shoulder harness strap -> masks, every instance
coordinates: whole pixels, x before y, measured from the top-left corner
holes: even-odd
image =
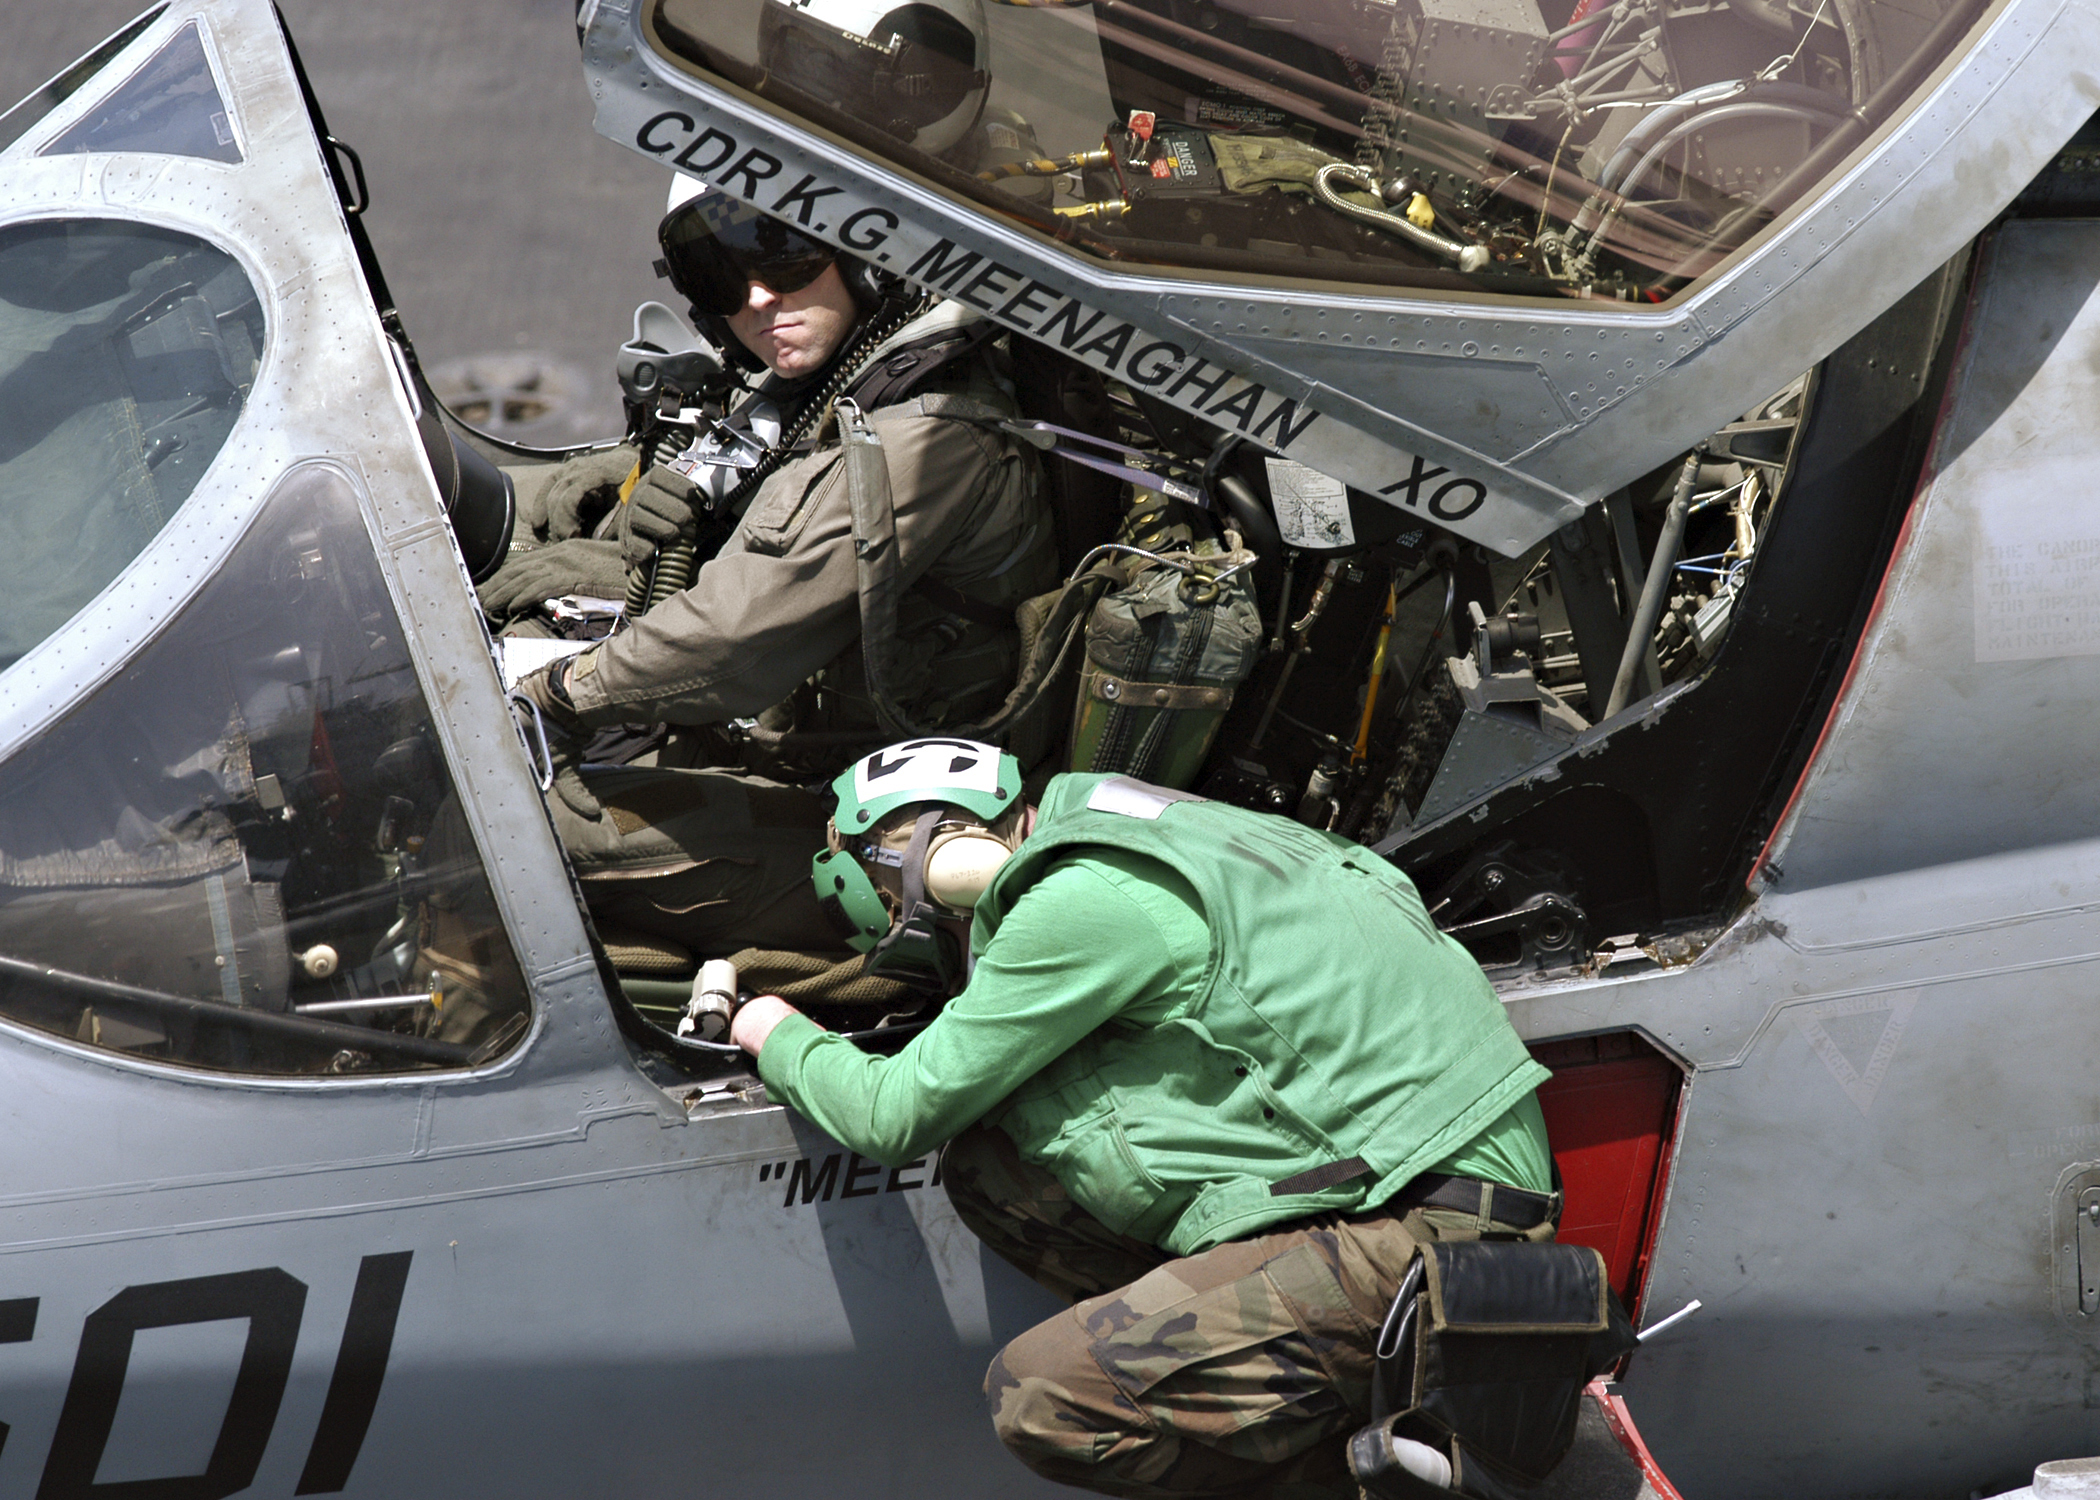
[[[1032,707],[1060,671],[1083,634],[1079,628],[1095,601],[1114,579],[1106,567],[1090,568],[1065,585],[1014,689],[1000,708],[981,724],[938,728],[918,725],[906,717],[892,689],[899,602],[905,590],[900,581],[893,498],[882,441],[859,405],[848,397],[837,404],[854,535],[863,654],[868,691],[885,731],[901,736],[941,733],[990,740],[1004,733]]]
[[[945,367],[970,354],[1001,331],[997,325],[982,319],[962,327],[949,327],[906,342],[862,371],[841,396],[868,411],[895,404],[909,398]]]

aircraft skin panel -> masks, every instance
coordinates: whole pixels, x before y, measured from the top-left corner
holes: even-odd
[[[1850,169],[1671,307],[1649,310],[1593,301],[1483,300],[1452,293],[1373,294],[1355,286],[1251,276],[1234,285],[1195,271],[1141,275],[1061,250],[1028,230],[944,194],[742,94],[666,61],[651,44],[647,5],[605,0],[591,9],[584,49],[603,135],[795,220],[806,229],[951,293],[966,285],[992,318],[1035,335],[1072,300],[1141,331],[1081,357],[1174,403],[1214,404],[1201,383],[1230,368],[1259,386],[1257,421],[1292,402],[1290,421],[1269,426],[1268,446],[1396,503],[1423,508],[1425,470],[1450,487],[1429,515],[1458,533],[1510,556],[1541,539],[1580,508],[1671,457],[1771,392],[1777,373],[1808,368],[1955,254],[2053,154],[2099,103],[2079,60],[2100,51],[2100,16],[2060,0],[2012,0],[1907,113],[1899,113]],[[1496,360],[1529,367],[1545,389],[1519,404],[1507,368],[1475,378]],[[1406,355],[1415,365],[1386,364],[1366,352]],[[1419,403],[1425,384],[1451,393]]]
[[[2095,1254],[2061,1206],[2095,1168],[2097,1124],[2081,1035],[2100,961],[2100,919],[2089,896],[2100,862],[2084,721],[2098,685],[2086,631],[2087,558],[2100,547],[2083,507],[2099,318],[2093,293],[2100,229],[2086,221],[2013,221],[1985,246],[1931,463],[1844,695],[1742,916],[1685,968],[1508,997],[1526,1036],[1633,1026],[1694,1068],[1641,1318],[1652,1323],[1697,1296],[1706,1307],[1635,1356],[1624,1393],[1657,1459],[1685,1493],[1714,1496],[1993,1493],[2021,1483],[2039,1458],[2091,1452],[2098,1440],[2086,1405],[2096,1320],[2077,1306],[2081,1254]]]
[[[2091,745],[2100,693],[2100,509],[2089,496],[2099,450],[2088,415],[2100,393],[2100,300],[2093,295],[2100,232],[2080,221],[2016,221],[1991,237],[1972,304],[1971,323],[1905,550],[1859,652],[1858,680],[1839,706],[1792,816],[1771,846],[1766,879],[1791,891],[2100,834],[2100,789],[2072,745]]]
[[[771,1109],[670,1133],[639,1115],[601,1121],[571,1143],[340,1169],[305,1210],[243,1217],[243,1204],[297,1205],[276,1182],[164,1189],[166,1228],[71,1239],[49,1231],[108,1218],[109,1201],[9,1208],[9,1244],[0,1250],[8,1297],[38,1298],[34,1337],[0,1358],[0,1398],[13,1432],[0,1457],[0,1489],[20,1494],[100,1440],[105,1473],[137,1460],[122,1447],[139,1423],[109,1432],[64,1421],[68,1404],[110,1398],[107,1374],[79,1373],[80,1351],[126,1289],[277,1272],[305,1287],[281,1404],[273,1415],[243,1409],[228,1419],[264,1434],[254,1493],[289,1494],[319,1449],[357,1280],[368,1259],[408,1255],[370,1426],[355,1450],[350,1492],[407,1496],[662,1493],[719,1473],[764,1474],[770,1492],[985,1496],[1053,1492],[1018,1469],[991,1436],[978,1386],[996,1344],[1054,1309],[1054,1301],[987,1256],[948,1210],[928,1163],[896,1171],[858,1162]],[[197,1349],[170,1370],[143,1358],[117,1390],[149,1418],[184,1389],[229,1381],[239,1346]],[[204,1288],[162,1290],[160,1316],[203,1319]],[[687,1156],[701,1127],[742,1142],[733,1155]],[[277,1096],[261,1109],[284,1120],[329,1101]],[[261,1314],[268,1285],[237,1288]],[[806,1177],[771,1168],[808,1160]]]
[[[351,480],[378,541],[376,554],[406,632],[454,781],[527,976],[543,991],[541,1004],[583,1002],[596,1025],[547,1026],[525,1054],[558,1071],[571,1050],[596,1059],[617,1042],[569,880],[509,717],[456,549],[444,522],[402,380],[369,297],[269,6],[243,0],[174,4],[117,60],[23,137],[25,152],[62,135],[130,73],[129,58],[148,56],[191,22],[202,20],[249,152],[239,165],[160,155],[11,155],[5,167],[7,220],[103,215],[182,230],[223,248],[242,264],[263,301],[269,340],[245,409],[223,452],[164,532],[96,602],[9,672],[9,702],[0,714],[0,754],[9,753],[45,728],[185,604],[205,577],[223,561],[280,476],[301,460],[326,457]]]
[[[2097,1440],[2085,1397],[2096,1330],[2075,1299],[2083,1237],[2068,1229],[2058,1199],[2094,1165],[2096,1126],[2081,1035],[2100,947],[2089,890],[2100,863],[2084,725],[2096,692],[2085,579],[2100,531],[2084,514],[2095,345],[2095,225],[2071,221],[2013,221],[1987,244],[1931,465],[1844,697],[1763,869],[1757,906],[1688,972],[1676,1012],[1629,1006],[1696,1063],[1681,1160],[1647,1293],[1650,1317],[1702,1296],[1708,1308],[1637,1357],[1626,1393],[1659,1460],[1688,1493],[1749,1496],[1797,1487],[1827,1494],[1995,1492],[2021,1483],[2039,1457],[2092,1452]],[[1839,1405],[1862,1440],[1790,1451],[1785,1439]],[[1713,1412],[1733,1400],[1750,1403],[1779,1443],[1735,1441]]]
[[[1770,892],[1689,966],[1504,996],[1526,1038],[1634,1028],[1690,1066],[1665,1209],[1636,1323],[1651,1325],[1698,1297],[1705,1307],[1635,1355],[1621,1389],[1648,1445],[1681,1493],[1729,1500],[1778,1494],[1921,1497],[2014,1487],[2042,1457],[2092,1452],[2096,1438],[2081,1396],[2096,1331],[2061,1294],[2066,1259],[2050,1239],[2060,1177],[2094,1165],[2096,1126],[2083,1052],[2064,1045],[2088,1013],[2100,948],[2100,917],[2061,898],[2043,915],[2003,892],[2037,892],[2100,860],[2092,842],[1782,897]],[[2007,909],[1991,917],[1975,908],[1980,891]]]

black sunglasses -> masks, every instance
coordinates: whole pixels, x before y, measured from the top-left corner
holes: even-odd
[[[836,250],[781,221],[750,210],[709,193],[679,206],[665,217],[658,230],[668,276],[674,288],[701,312],[727,318],[747,305],[749,283],[755,281],[783,296],[810,286],[836,260]]]

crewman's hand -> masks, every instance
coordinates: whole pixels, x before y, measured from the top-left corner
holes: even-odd
[[[548,599],[570,594],[619,600],[626,595],[626,571],[616,542],[574,538],[547,546],[513,553],[495,573],[477,588],[483,612],[496,621],[531,612]]]
[[[754,1057],[758,1056],[768,1036],[784,1017],[801,1013],[777,995],[756,996],[743,1004],[736,1012],[732,1023],[731,1040]]]
[[[618,501],[618,489],[635,470],[640,455],[635,447],[624,443],[610,449],[580,454],[563,462],[543,492],[541,504],[547,541],[557,542],[581,536]]]
[[[636,485],[621,509],[617,528],[622,558],[628,569],[641,567],[662,548],[676,540],[691,540],[698,535],[698,519],[695,509],[700,490],[689,478],[661,464],[649,470]]]

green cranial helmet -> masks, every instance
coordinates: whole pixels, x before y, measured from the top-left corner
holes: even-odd
[[[965,914],[1004,855],[1018,840],[1021,775],[1017,759],[993,746],[958,738],[928,737],[893,745],[852,765],[832,783],[838,801],[827,848],[813,859],[812,876],[816,894],[851,948],[870,955],[870,965],[946,980],[955,965],[934,925],[939,916]]]
[[[906,741],[879,751],[853,764],[836,778],[831,787],[839,803],[832,822],[843,833],[864,832],[897,808],[910,803],[940,803],[960,807],[990,825],[1011,810],[1020,794],[1022,773],[1015,757],[988,744],[955,738],[932,737]]]

